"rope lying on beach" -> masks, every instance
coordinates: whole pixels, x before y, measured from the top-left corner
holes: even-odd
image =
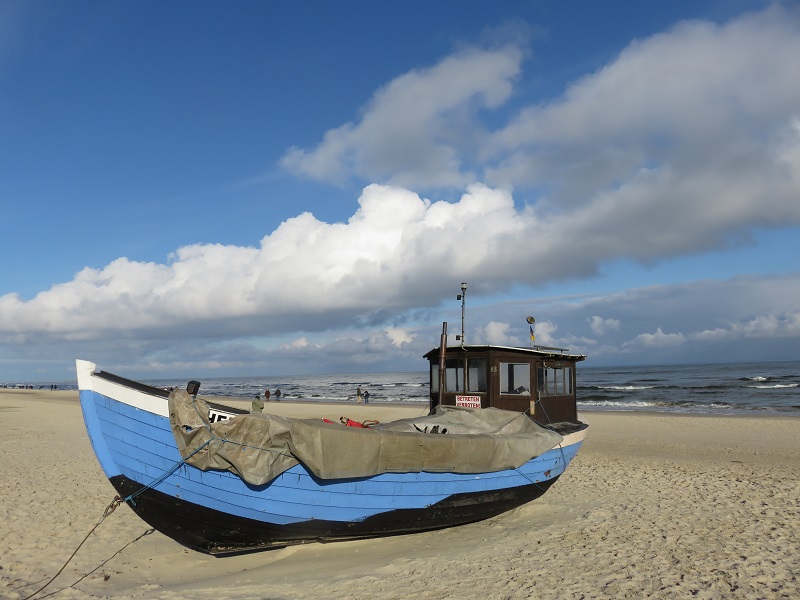
[[[106,508],[102,516],[87,534],[70,556],[64,564],[53,577],[48,580],[44,585],[31,594],[21,600],[29,600],[49,586],[63,571],[74,557],[86,541],[105,519],[107,517],[116,510],[117,507],[122,504],[124,500],[119,496],[115,496],[111,503]]]
[[[119,506],[124,502],[136,506],[135,498],[147,491],[157,486],[169,477],[185,464],[185,459],[181,459],[165,471],[158,477],[140,489],[124,498],[118,495],[114,497],[112,501],[106,508],[103,515],[87,534],[56,574],[41,587],[31,594],[21,600],[29,600],[38,594],[51,584],[63,571],[74,557],[83,545],[105,519]],[[189,455],[188,458],[200,451],[212,441],[219,438],[212,437]]]

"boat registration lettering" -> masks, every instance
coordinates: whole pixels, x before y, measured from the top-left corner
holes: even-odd
[[[209,415],[208,413],[209,423],[213,423],[226,420],[232,416],[232,415],[220,412],[213,409],[209,409]]]
[[[481,408],[481,396],[464,396],[456,395],[456,406],[460,407],[471,408]]]

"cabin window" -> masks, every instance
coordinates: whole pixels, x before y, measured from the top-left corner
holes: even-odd
[[[554,367],[542,367],[538,368],[537,372],[539,396],[561,396],[573,394],[572,383],[572,366],[556,366]]]
[[[445,370],[445,392],[463,392],[464,370],[463,361],[446,361]],[[431,391],[435,393],[439,392],[439,365],[431,365]]]
[[[466,364],[467,381],[466,386],[469,392],[488,392],[487,371],[487,361],[484,357],[479,359],[467,359]],[[446,360],[445,367],[445,392],[464,392],[464,376],[465,372],[463,359]],[[432,364],[430,369],[431,385],[431,391],[435,393],[439,392],[439,364]]]
[[[464,363],[463,359],[454,359],[445,361],[445,380],[446,392],[464,392]]]
[[[454,361],[447,361],[445,371],[445,392],[458,392],[463,391],[463,373],[464,375],[463,362],[459,365]],[[435,393],[439,392],[439,365],[431,365],[431,391]]]
[[[467,391],[472,392],[487,392],[487,360],[484,358],[467,359]]]
[[[531,384],[530,383],[530,365],[527,363],[500,363],[500,394],[509,394],[530,395]]]

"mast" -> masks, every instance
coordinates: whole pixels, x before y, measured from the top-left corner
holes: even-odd
[[[461,335],[456,338],[460,339],[462,348],[464,346],[465,308],[465,301],[467,286],[467,282],[462,282],[460,286],[462,293],[457,296],[457,300],[462,300],[461,311]]]
[[[439,357],[439,366],[438,375],[439,383],[438,387],[439,391],[438,396],[438,405],[443,405],[443,397],[446,381],[445,375],[447,336],[447,321],[443,322],[442,333],[440,338]]]

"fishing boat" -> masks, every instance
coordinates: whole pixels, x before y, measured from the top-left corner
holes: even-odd
[[[123,501],[150,526],[189,548],[219,556],[310,542],[343,540],[419,532],[469,523],[492,517],[540,497],[560,477],[580,447],[588,427],[578,420],[575,399],[575,365],[585,357],[561,349],[466,345],[447,347],[445,334],[441,345],[425,355],[430,364],[430,415],[381,424],[349,423],[355,427],[326,419],[293,419],[265,413],[256,414],[201,397],[199,381],[190,381],[185,389],[167,391],[97,369],[93,362],[76,360],[80,400],[87,432],[102,469]]]

